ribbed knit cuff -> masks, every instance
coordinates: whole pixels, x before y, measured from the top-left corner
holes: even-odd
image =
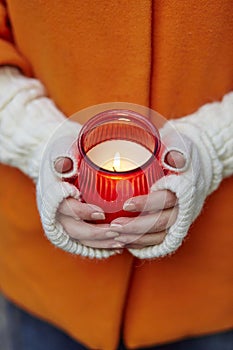
[[[40,179],[37,188],[37,203],[39,210],[44,231],[48,239],[56,246],[70,253],[93,259],[94,258],[100,259],[107,258],[113,255],[117,254],[116,250],[99,249],[95,248],[87,247],[68,235],[65,231],[63,227],[59,222],[56,217],[58,208],[62,201],[67,198],[72,197],[78,200],[80,199],[80,194],[77,188],[67,182],[63,182],[58,179],[52,182],[47,189],[46,193],[41,194],[41,186]]]
[[[165,163],[163,164],[164,168],[168,168],[174,172],[176,170],[176,174],[165,176],[157,181],[151,188],[151,192],[162,190],[168,190],[176,194],[178,202],[179,210],[176,222],[168,229],[164,241],[160,244],[139,249],[129,249],[133,255],[141,259],[151,259],[165,256],[172,253],[179,248],[188,232],[191,223],[201,210],[205,196],[205,191],[206,185],[210,180],[205,179],[201,171],[201,164],[199,154],[197,148],[193,146],[189,139],[183,135],[174,133],[174,130],[170,128],[169,121],[161,132],[167,142],[164,151],[164,155],[170,150],[176,150],[183,154],[187,164],[181,169],[175,169]],[[173,143],[175,146],[171,147]],[[168,136],[171,131],[170,137]]]

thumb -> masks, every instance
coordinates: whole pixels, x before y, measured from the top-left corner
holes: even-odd
[[[63,174],[67,173],[73,170],[73,162],[71,158],[67,157],[59,157],[55,160],[54,164],[54,168],[58,173]]]
[[[173,150],[170,150],[166,155],[164,161],[166,163],[170,166],[174,168],[180,169],[184,167],[186,162],[186,160],[184,156],[181,152]]]
[[[187,170],[189,166],[190,162],[190,158],[192,153],[192,143],[190,139],[183,134],[178,130],[174,128],[173,124],[171,122],[167,122],[164,127],[160,129],[161,141],[161,162],[164,167],[169,170],[177,172],[183,172]]]

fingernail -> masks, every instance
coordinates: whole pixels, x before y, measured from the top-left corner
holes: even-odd
[[[112,245],[112,248],[123,248],[124,246],[124,244],[116,243]]]
[[[104,213],[96,212],[91,214],[91,218],[95,220],[104,220],[105,218],[105,217]]]
[[[97,212],[103,212],[103,210],[101,210],[101,208],[96,205],[92,204],[88,204],[89,208],[94,211]]]
[[[121,254],[123,251],[123,249],[119,249],[115,250],[116,253]]]
[[[118,242],[127,243],[128,242],[128,238],[126,237],[118,237],[114,239],[114,240]]]
[[[132,202],[126,202],[125,204],[124,202],[123,209],[127,211],[132,211],[136,210],[136,205]]]
[[[111,223],[110,226],[112,228],[121,229],[122,227],[123,226],[119,223]]]
[[[59,157],[55,160],[54,164],[55,170],[60,173],[63,174],[64,174],[73,170],[73,162],[71,158],[67,157]]]
[[[109,230],[106,234],[106,237],[111,238],[120,236],[119,235],[119,233],[110,231]]]

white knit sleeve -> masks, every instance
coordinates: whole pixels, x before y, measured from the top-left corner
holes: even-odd
[[[163,161],[164,168],[175,171],[177,174],[165,176],[159,180],[152,186],[151,191],[164,190],[169,190],[175,193],[178,199],[179,210],[176,222],[170,227],[164,240],[161,244],[140,249],[129,249],[132,254],[141,259],[148,259],[165,256],[172,253],[178,249],[188,232],[189,228],[192,223],[200,213],[206,198],[210,193],[217,189],[223,178],[232,175],[233,171],[233,93],[226,94],[222,101],[207,104],[200,108],[197,112],[185,117],[167,122],[164,127],[160,130],[162,141],[166,147],[161,156],[162,160],[166,159],[167,152],[174,150],[179,151],[185,156],[186,164],[183,169],[175,169],[168,165]]]
[[[51,99],[46,96],[46,92],[44,87],[39,80],[25,77],[15,67],[0,67],[0,162],[9,165],[16,167],[33,179],[37,187],[37,202],[43,228],[48,239],[55,245],[69,252],[92,258],[106,258],[115,254],[115,250],[94,249],[83,245],[69,236],[57,220],[56,216],[57,210],[60,204],[65,198],[72,197],[79,199],[80,194],[77,188],[70,183],[65,181],[54,171],[53,162],[59,156],[69,156],[73,161],[73,170],[62,177],[70,177],[77,173],[77,165],[74,148],[70,146],[76,141],[81,125],[73,122],[69,120],[60,112]]]
[[[196,145],[203,156],[207,151],[211,160],[212,170],[212,179],[208,194],[217,189],[222,179],[233,174],[233,91],[224,96],[221,102],[217,102],[209,103],[203,106],[196,112],[191,115],[172,121],[172,124],[181,132],[189,137]]]
[[[59,127],[64,120],[64,115],[57,109],[52,101],[46,97],[46,92],[44,87],[38,80],[25,77],[15,68],[11,67],[0,67],[0,128],[1,132],[0,137],[0,162],[17,167],[36,181],[38,177],[40,163],[44,148],[49,138],[56,128]]]

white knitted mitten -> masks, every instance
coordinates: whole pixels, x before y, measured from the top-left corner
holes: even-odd
[[[17,167],[34,180],[37,185],[37,201],[43,227],[46,235],[51,242],[65,250],[79,255],[100,258],[108,257],[115,254],[114,250],[95,249],[84,246],[68,236],[68,235],[56,219],[56,213],[59,205],[65,198],[70,197],[79,198],[79,192],[76,187],[69,183],[61,180],[61,175],[56,173],[53,166],[55,158],[63,156],[67,156],[73,160],[73,169],[68,173],[62,175],[68,179],[77,173],[77,163],[75,155],[76,140],[82,125],[70,121],[60,112],[52,101],[46,97],[46,92],[44,87],[38,80],[25,77],[15,68],[11,67],[0,67],[0,162],[6,164]]]
[[[152,186],[151,191],[167,189],[175,193],[178,199],[179,210],[176,222],[170,227],[164,240],[161,244],[140,249],[129,249],[132,254],[141,259],[161,257],[173,252],[181,245],[184,238],[187,234],[190,226],[199,214],[208,195],[217,189],[223,178],[230,176],[233,172],[233,93],[229,93],[223,98],[222,102],[216,102],[207,104],[202,107],[195,113],[189,116],[167,122],[164,127],[160,130],[161,137],[166,149],[161,156],[164,168],[175,171],[178,175],[169,175],[162,178]],[[172,150],[176,150],[181,152],[186,159],[185,167],[181,169],[175,169],[167,164],[165,161],[167,153]]]

